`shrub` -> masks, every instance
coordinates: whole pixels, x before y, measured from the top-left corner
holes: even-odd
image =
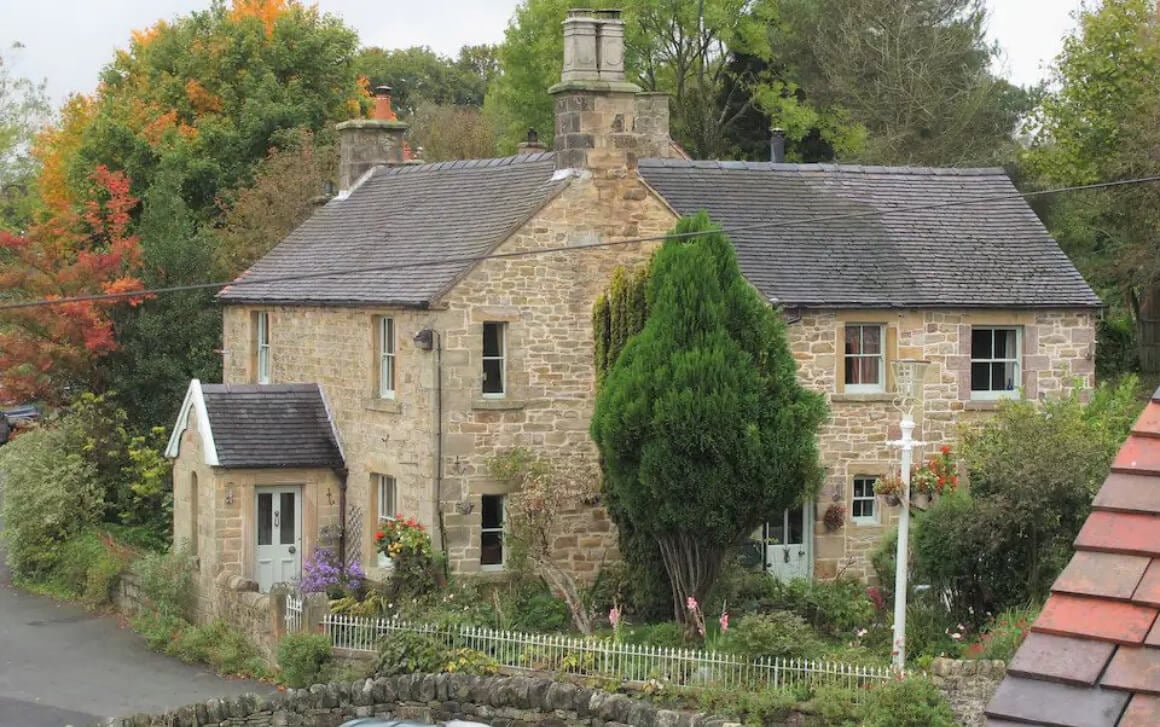
[[[731,559],[723,570],[712,595],[707,601],[710,605],[710,610],[718,610],[718,606],[726,607],[733,616],[738,617],[753,613],[766,612],[785,607],[782,584],[764,571],[744,567],[738,559]]]
[[[89,529],[60,544],[55,557],[56,562],[49,570],[38,575],[38,584],[54,596],[69,599],[82,599],[87,606],[98,607],[111,603],[114,588],[120,575],[128,566],[130,552],[117,546],[95,529]]]
[[[967,647],[964,655],[969,658],[1010,661],[1027,635],[1039,612],[1039,607],[1025,607],[1007,610],[988,620],[975,642]]]
[[[147,554],[133,563],[131,571],[136,578],[147,609],[174,616],[187,617],[192,613],[195,595],[195,577],[196,573],[191,556],[183,550],[176,550],[165,554],[155,553]]]
[[[979,624],[984,614],[1042,600],[1071,553],[1071,544],[1089,513],[1091,499],[1110,470],[1110,463],[1141,407],[1135,399],[1137,383],[1133,376],[1114,386],[1101,386],[1085,406],[1078,391],[1042,405],[1025,401],[1004,402],[995,418],[964,436],[964,455],[972,493],[941,498],[916,524],[914,555],[919,577],[950,597],[955,618]]]
[[[377,676],[390,676],[408,673],[438,673],[446,671],[484,675],[497,673],[499,664],[485,654],[471,649],[450,647],[433,634],[407,631],[397,631],[389,634],[380,643],[375,672]]]
[[[925,678],[912,677],[902,680],[889,682],[871,690],[864,709],[861,723],[867,727],[954,727],[957,723],[945,698],[932,682]]]
[[[777,611],[769,613],[745,616],[720,637],[719,642],[722,650],[749,658],[810,658],[822,652],[825,646],[814,630],[798,615],[785,611]]]
[[[568,606],[563,600],[554,597],[542,581],[534,578],[512,589],[503,610],[508,616],[506,627],[513,630],[537,633],[549,633],[566,631],[573,618]]]
[[[304,562],[302,568],[302,576],[297,588],[304,593],[325,592],[332,598],[342,598],[350,593],[356,597],[364,593],[365,576],[357,560],[350,562],[343,567],[334,548],[326,546],[318,546]]]
[[[796,613],[817,630],[832,636],[853,632],[870,624],[875,619],[875,607],[866,594],[864,583],[848,578],[840,578],[833,581],[812,581],[808,579],[795,579],[784,584],[774,581],[778,586],[780,607]]]
[[[156,651],[163,652],[191,626],[188,621],[174,614],[151,610],[147,610],[135,615],[130,620],[133,629],[141,635],[149,648]]]
[[[95,468],[84,456],[80,439],[71,427],[52,426],[31,430],[0,449],[0,477],[4,479],[3,518],[5,526],[1,532],[7,545],[7,561],[16,577],[33,580],[44,579],[58,562],[62,543],[96,523],[104,507],[102,493]]]
[[[704,712],[738,718],[746,725],[767,725],[779,723],[787,717],[797,704],[796,696],[792,693],[776,689],[741,690],[733,689],[714,688],[701,691],[698,707]]]
[[[282,679],[288,687],[303,688],[318,682],[320,676],[333,662],[333,654],[329,637],[324,634],[302,633],[293,633],[284,637],[278,646],[277,657]]]
[[[643,625],[620,629],[620,638],[624,643],[658,647],[673,648],[686,645],[685,633],[679,624],[672,622],[662,622],[660,623]]]
[[[253,644],[239,631],[222,620],[217,620],[205,626],[192,626],[177,634],[164,651],[186,662],[208,664],[221,674],[230,675],[265,676],[266,669]]]

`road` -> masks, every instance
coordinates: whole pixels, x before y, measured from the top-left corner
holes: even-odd
[[[0,727],[80,727],[102,719],[142,712],[155,712],[216,697],[230,696],[247,692],[270,693],[271,687],[256,682],[224,679],[211,672],[150,651],[140,637],[111,617],[94,614],[74,604],[64,604],[24,592],[11,585],[9,573],[0,549]]]

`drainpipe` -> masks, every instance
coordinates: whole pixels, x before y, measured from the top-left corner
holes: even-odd
[[[339,546],[340,572],[346,572],[347,559],[346,555],[347,523],[347,486],[349,471],[346,467],[335,469],[339,479],[339,506],[340,512],[339,535]]]
[[[444,519],[441,507],[441,495],[443,476],[443,403],[442,350],[442,337],[440,332],[432,330],[435,338],[435,399],[436,419],[434,477],[433,505],[439,537],[438,547],[446,554],[446,533]]]

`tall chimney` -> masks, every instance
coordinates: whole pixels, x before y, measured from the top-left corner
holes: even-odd
[[[775,163],[783,163],[785,160],[785,130],[774,126],[771,130],[770,146],[771,150],[771,161]]]
[[[409,124],[399,121],[391,106],[391,88],[385,85],[376,87],[372,117],[367,119],[356,119],[336,124],[340,139],[339,198],[343,197],[350,192],[361,177],[374,167],[382,165],[395,166],[405,163],[404,146],[404,136]]]
[[[635,131],[636,95],[642,91],[639,86],[625,81],[624,56],[624,24],[619,10],[585,10],[569,10],[563,23],[564,43],[564,60],[561,81],[548,90],[555,97],[556,115],[555,144],[557,167],[564,168],[610,169],[634,167],[641,148],[642,137]]]

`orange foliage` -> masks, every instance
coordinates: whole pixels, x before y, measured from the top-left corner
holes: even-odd
[[[68,167],[81,147],[84,131],[96,116],[97,106],[92,97],[77,94],[68,98],[61,110],[60,123],[41,132],[34,141],[33,153],[42,166],[38,180],[39,190],[43,201],[50,214],[60,213],[70,208],[75,203],[68,181]]]
[[[101,192],[79,210],[58,210],[21,237],[0,231],[0,260],[0,289],[12,293],[11,301],[46,299],[53,300],[82,296],[139,291],[143,287],[136,275],[142,264],[138,237],[129,234],[130,214],[138,200],[129,194],[130,183],[125,174],[99,166],[90,177]],[[109,308],[125,300],[74,302],[60,305],[0,310],[0,389],[10,399],[62,401],[66,385],[93,381],[96,375],[95,361],[116,348]],[[129,302],[140,302],[140,295]]]
[[[150,43],[162,32],[168,28],[168,24],[164,20],[160,20],[152,26],[141,30],[131,30],[131,41],[133,46],[140,47],[145,47]]]
[[[186,83],[185,89],[187,97],[196,112],[200,114],[207,113],[216,113],[221,111],[222,107],[222,99],[209,91],[196,79],[189,79]]]
[[[232,0],[230,15],[231,19],[238,20],[249,17],[255,17],[261,20],[265,28],[267,36],[272,35],[276,20],[292,6],[292,2],[285,0]]]

